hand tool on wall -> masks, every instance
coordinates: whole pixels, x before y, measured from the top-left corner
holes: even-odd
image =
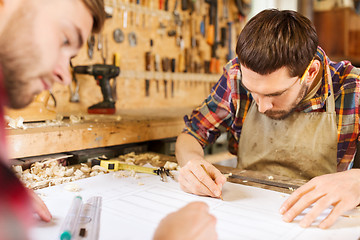
[[[159,10],[164,10],[164,0],[159,0],[159,4],[158,7],[159,5]]]
[[[251,1],[249,0],[235,0],[235,3],[238,10],[239,15],[243,17],[247,16],[250,13],[251,9]]]
[[[125,36],[123,31],[119,28],[116,28],[113,32],[113,37],[115,42],[117,43],[121,43],[125,40]]]
[[[151,59],[152,55],[150,51],[149,51],[145,53],[145,67],[146,71],[150,72],[151,70]],[[150,96],[150,79],[145,79],[145,96],[148,97]]]
[[[133,11],[132,7],[130,9],[129,16],[130,14],[130,26],[134,26],[134,22],[135,22],[134,20],[135,16],[134,16],[135,14],[134,9]],[[130,5],[128,6],[132,6],[133,6],[134,2],[134,0],[130,0]]]
[[[79,66],[74,67],[74,72],[78,74],[85,74],[94,76],[94,77],[98,84],[101,88],[101,90],[103,97],[103,101],[92,106],[88,107],[88,113],[95,114],[114,114],[116,109],[115,108],[115,101],[112,95],[112,87],[110,84],[110,79],[116,77],[120,74],[120,68],[116,66],[112,65],[100,64],[93,65],[89,65]]]
[[[95,42],[95,37],[92,33],[91,36],[90,35],[87,41],[88,49],[88,56],[91,60],[93,57]]]
[[[217,26],[214,25],[217,25],[217,9],[218,3],[217,5],[217,0],[206,0],[204,1],[210,5],[209,10],[209,25],[207,31],[207,43],[212,46],[216,43],[216,39],[215,39],[217,31]]]
[[[72,61],[70,59],[70,64],[72,76],[72,83],[69,84],[70,96],[70,102],[80,102],[79,89],[79,83],[76,77],[76,74],[74,70],[73,69]],[[75,85],[75,86],[74,90],[73,88],[73,81]]]
[[[123,16],[123,28],[125,29],[127,28],[128,14],[127,6],[124,7]],[[127,4],[129,0],[125,0],[125,4]]]
[[[111,89],[112,95],[115,102],[118,100],[117,93],[117,77],[114,77],[113,79],[113,83]],[[117,67],[120,67],[120,53],[114,53],[113,58],[113,65]]]
[[[225,47],[226,42],[227,38],[227,31],[226,27],[223,27],[219,30],[221,30],[221,36],[219,44],[223,47]]]
[[[183,41],[182,32],[181,33],[182,21],[180,15],[181,14],[177,11],[178,1],[179,0],[176,0],[174,7],[173,14],[174,22],[177,28],[176,31],[176,45],[180,47],[181,47],[181,41]]]
[[[228,28],[228,38],[227,36],[228,44],[228,48],[227,61],[229,61],[234,58],[234,54],[232,48],[232,22],[228,22],[227,24]]]
[[[217,34],[218,36],[217,30],[218,32],[218,15],[217,11],[218,7],[217,0],[206,0],[204,1],[210,5],[209,11],[210,19],[210,24],[207,31],[207,43],[212,46],[211,47],[211,51],[210,72],[213,73],[219,73],[220,71],[220,65],[219,60],[216,53],[218,44],[219,44]]]
[[[229,0],[223,0],[222,3],[222,18],[220,19],[224,20],[227,20],[229,17]]]
[[[164,168],[164,167],[155,168],[139,166],[135,165],[131,165],[123,163],[117,160],[109,160],[95,159],[91,161],[91,166],[99,165],[103,167],[109,171],[116,171],[123,170],[134,171],[140,173],[144,173],[156,175],[160,176],[160,180],[166,182],[167,180],[167,176],[168,176],[174,179],[174,177],[170,172],[169,170]]]
[[[79,89],[79,83],[76,77],[76,75],[75,71],[72,71],[72,79],[75,85],[75,86],[73,90],[73,83],[70,83],[69,87],[70,93],[70,102],[75,102],[73,103],[80,102]]]
[[[188,10],[189,6],[189,0],[181,0],[181,7],[182,11],[184,11]]]
[[[150,72],[152,68],[152,60],[154,60],[152,50],[154,42],[153,39],[150,39],[150,51],[146,52],[145,55],[145,70],[149,72]],[[150,96],[150,79],[145,79],[145,96],[148,97]]]
[[[170,62],[169,58],[165,57],[162,60],[162,68],[163,72],[166,72],[164,73],[168,72],[168,71],[170,67]],[[164,96],[166,99],[168,95],[167,92],[167,83],[168,83],[165,77],[164,82]]]
[[[161,71],[160,70],[160,58],[159,54],[155,54],[154,59],[154,70],[157,72]],[[159,89],[159,81],[157,77],[156,82],[156,90],[158,94],[160,90]]]
[[[164,6],[164,10],[167,11],[169,10],[169,0],[165,0]]]
[[[135,32],[130,32],[128,35],[129,44],[131,47],[135,47],[137,44],[137,36]]]
[[[105,43],[101,51],[101,56],[103,60],[103,64],[105,65],[108,57],[108,40],[106,35],[105,37]]]
[[[176,60],[177,59],[173,58],[171,60],[171,72],[174,73],[175,73],[176,67]],[[171,96],[173,99],[174,95],[174,81],[172,78],[171,83]]]
[[[140,12],[138,10],[139,8],[137,8],[136,21],[135,19],[136,23],[136,26],[139,26],[140,22]],[[140,5],[140,0],[136,0],[136,3],[137,7],[141,6]]]
[[[204,15],[201,22],[200,23],[200,31],[202,36],[205,37],[205,24],[206,16]]]
[[[97,50],[100,51],[103,49],[103,38],[101,33],[98,34],[98,39]]]

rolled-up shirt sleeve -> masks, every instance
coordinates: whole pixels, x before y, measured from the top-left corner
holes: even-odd
[[[224,67],[224,72],[217,83],[213,87],[210,94],[201,105],[194,110],[193,111],[190,117],[186,116],[184,117],[185,125],[183,132],[191,135],[198,140],[199,143],[204,147],[209,144],[213,144],[219,136],[221,132],[229,130],[231,125],[232,125],[233,119],[231,115],[231,86],[228,73]]]

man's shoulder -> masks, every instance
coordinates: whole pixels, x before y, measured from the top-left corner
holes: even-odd
[[[338,86],[339,89],[352,89],[355,91],[360,91],[360,68],[358,68],[354,66],[348,61],[342,61],[338,62],[330,62],[329,65],[332,75],[334,86]]]

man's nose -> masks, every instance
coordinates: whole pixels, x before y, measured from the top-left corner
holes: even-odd
[[[259,97],[257,103],[258,107],[258,111],[261,113],[265,113],[268,109],[269,110],[273,108],[273,105],[270,98],[264,97]]]
[[[69,85],[70,84],[72,80],[70,72],[70,62],[69,58],[64,58],[60,60],[55,67],[53,73],[55,80],[56,81],[60,83],[65,85]]]

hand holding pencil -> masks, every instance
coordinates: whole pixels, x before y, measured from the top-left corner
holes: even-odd
[[[204,196],[210,196],[216,198],[222,198],[222,187],[226,180],[225,176],[216,168],[212,164],[202,159],[197,160],[191,160],[186,163],[180,170],[179,182],[182,189],[186,192]]]

